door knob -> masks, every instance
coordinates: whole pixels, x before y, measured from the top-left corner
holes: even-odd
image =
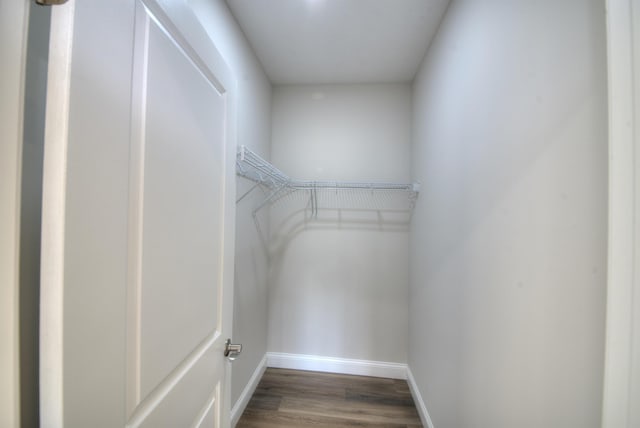
[[[242,350],[242,345],[240,344],[233,344],[231,343],[231,339],[227,339],[225,343],[225,345],[224,356],[228,358],[230,361],[233,361],[238,357]]]

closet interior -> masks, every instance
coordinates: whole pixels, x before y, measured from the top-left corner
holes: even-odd
[[[92,0],[71,0],[50,8],[2,3],[1,10],[19,10],[20,17],[3,20],[32,26],[22,37],[26,76],[13,79],[26,87],[26,101],[14,94],[26,117],[13,120],[24,134],[24,147],[16,145],[15,196],[2,199],[22,203],[21,230],[5,247],[23,254],[5,264],[21,271],[13,303],[11,363],[2,365],[13,376],[11,410],[27,426],[136,426],[205,426],[215,420],[237,424],[267,369],[266,383],[293,370],[315,371],[330,396],[332,376],[364,375],[369,383],[394,388],[406,379],[409,390],[398,388],[416,406],[422,425],[431,428],[597,428],[602,423],[607,277],[608,138],[606,10],[601,0],[136,0],[109,4]],[[232,363],[223,358],[226,337],[243,348]],[[8,219],[8,231],[19,223]]]
[[[296,2],[229,0],[222,6],[199,0],[193,3],[197,14],[220,45],[239,78],[239,112],[234,338],[245,346],[244,355],[233,363],[232,416],[237,422],[266,366],[407,379],[425,427],[599,426],[602,394],[606,257],[606,72],[604,11],[598,2],[495,2],[402,0],[398,2],[305,0]]]

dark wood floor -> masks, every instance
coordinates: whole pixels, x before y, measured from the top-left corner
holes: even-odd
[[[381,378],[268,368],[265,373],[238,424],[238,428],[307,427],[321,428],[352,427],[380,427],[395,428],[422,427],[418,414],[406,381]]]

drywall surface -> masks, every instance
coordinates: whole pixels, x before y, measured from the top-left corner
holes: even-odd
[[[453,1],[414,83],[412,177],[423,184],[412,221],[410,273],[409,365],[436,428],[486,427],[495,428],[526,427],[585,428],[600,426],[602,392],[606,261],[607,157],[605,11],[602,2],[577,0],[532,2],[503,0],[487,2]]]
[[[408,250],[408,215],[406,194],[397,202],[393,196],[366,191],[342,191],[328,190],[317,194],[317,217],[312,214],[308,192],[302,191],[287,195],[272,205],[271,214],[269,313],[269,351],[287,353],[405,363],[407,344]],[[369,85],[305,86],[274,87],[273,105],[272,162],[285,173],[295,178],[312,180],[409,181],[409,165],[411,105],[410,86],[405,84],[373,84]]]
[[[254,206],[261,201],[262,190],[256,189],[236,205],[236,237],[233,341],[244,345],[242,355],[232,365],[232,407],[238,399],[254,371],[263,358],[267,350],[267,251],[263,241],[268,235],[268,211],[261,214],[263,230],[258,230],[251,214]],[[268,157],[270,149],[271,125],[271,85],[242,33],[223,1],[192,0],[191,5],[238,81],[238,98],[237,127],[238,145],[245,145],[263,156]],[[237,196],[243,195],[251,186],[245,179],[237,178]]]

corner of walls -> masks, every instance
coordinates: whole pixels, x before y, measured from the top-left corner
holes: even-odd
[[[415,404],[420,417],[422,423],[425,427],[430,428],[435,428],[427,409],[426,404],[423,398],[412,372],[411,371],[410,367],[407,367],[407,381]]]
[[[232,364],[231,401],[234,411],[241,407],[247,391],[254,383],[256,374],[262,370],[264,358],[267,348],[267,293],[268,257],[265,243],[269,233],[269,217],[265,209],[255,219],[251,213],[263,196],[257,188],[236,205],[236,236],[233,338],[234,342],[243,344],[243,355]],[[238,81],[237,144],[249,147],[266,158],[270,155],[271,123],[271,104],[272,88],[269,80],[242,31],[224,1],[189,0],[190,5]],[[241,195],[253,186],[246,179],[237,178],[237,194]]]
[[[427,428],[434,428],[434,424],[428,409],[422,390],[430,382],[424,360],[428,358],[429,347],[423,331],[425,324],[434,320],[425,313],[427,309],[428,293],[427,285],[423,282],[428,274],[421,258],[424,253],[423,245],[428,233],[424,221],[427,209],[424,202],[431,186],[425,174],[425,169],[422,163],[426,150],[423,132],[421,128],[425,107],[425,88],[429,72],[428,67],[431,49],[436,43],[452,2],[450,2],[438,26],[438,30],[426,52],[412,83],[411,158],[411,177],[412,181],[421,183],[421,193],[415,204],[410,226],[409,253],[409,263],[408,346],[407,382],[422,423]],[[444,397],[443,401],[453,402],[455,398],[456,375],[449,370],[449,388],[439,390]],[[450,426],[459,426],[454,416],[447,421]],[[455,353],[451,353],[450,358],[455,360]],[[451,348],[444,351],[451,352]]]
[[[440,36],[454,1],[450,1],[439,24],[438,29],[429,46],[412,82],[411,159],[411,177],[412,181],[421,183],[421,193],[416,201],[410,227],[409,252],[409,303],[408,307],[409,327],[407,380],[424,427],[434,428],[434,424],[427,409],[424,392],[429,383],[430,377],[426,362],[435,352],[429,348],[429,340],[424,328],[442,320],[442,312],[456,309],[452,298],[447,299],[446,304],[442,310],[433,310],[428,305],[431,290],[426,282],[428,271],[424,261],[426,240],[431,239],[425,219],[429,214],[426,201],[434,184],[430,182],[424,163],[427,152],[427,141],[425,141],[424,118],[427,114],[428,81],[430,76],[430,64],[433,60],[432,52],[437,48]],[[446,387],[436,388],[441,399],[436,404],[436,413],[445,412],[455,414],[451,407],[447,408],[446,402],[451,406],[456,401],[457,373],[452,369],[458,351],[450,343],[436,352],[438,356],[448,355],[451,364],[441,369],[448,381]],[[454,414],[446,419],[445,425],[460,426]]]

